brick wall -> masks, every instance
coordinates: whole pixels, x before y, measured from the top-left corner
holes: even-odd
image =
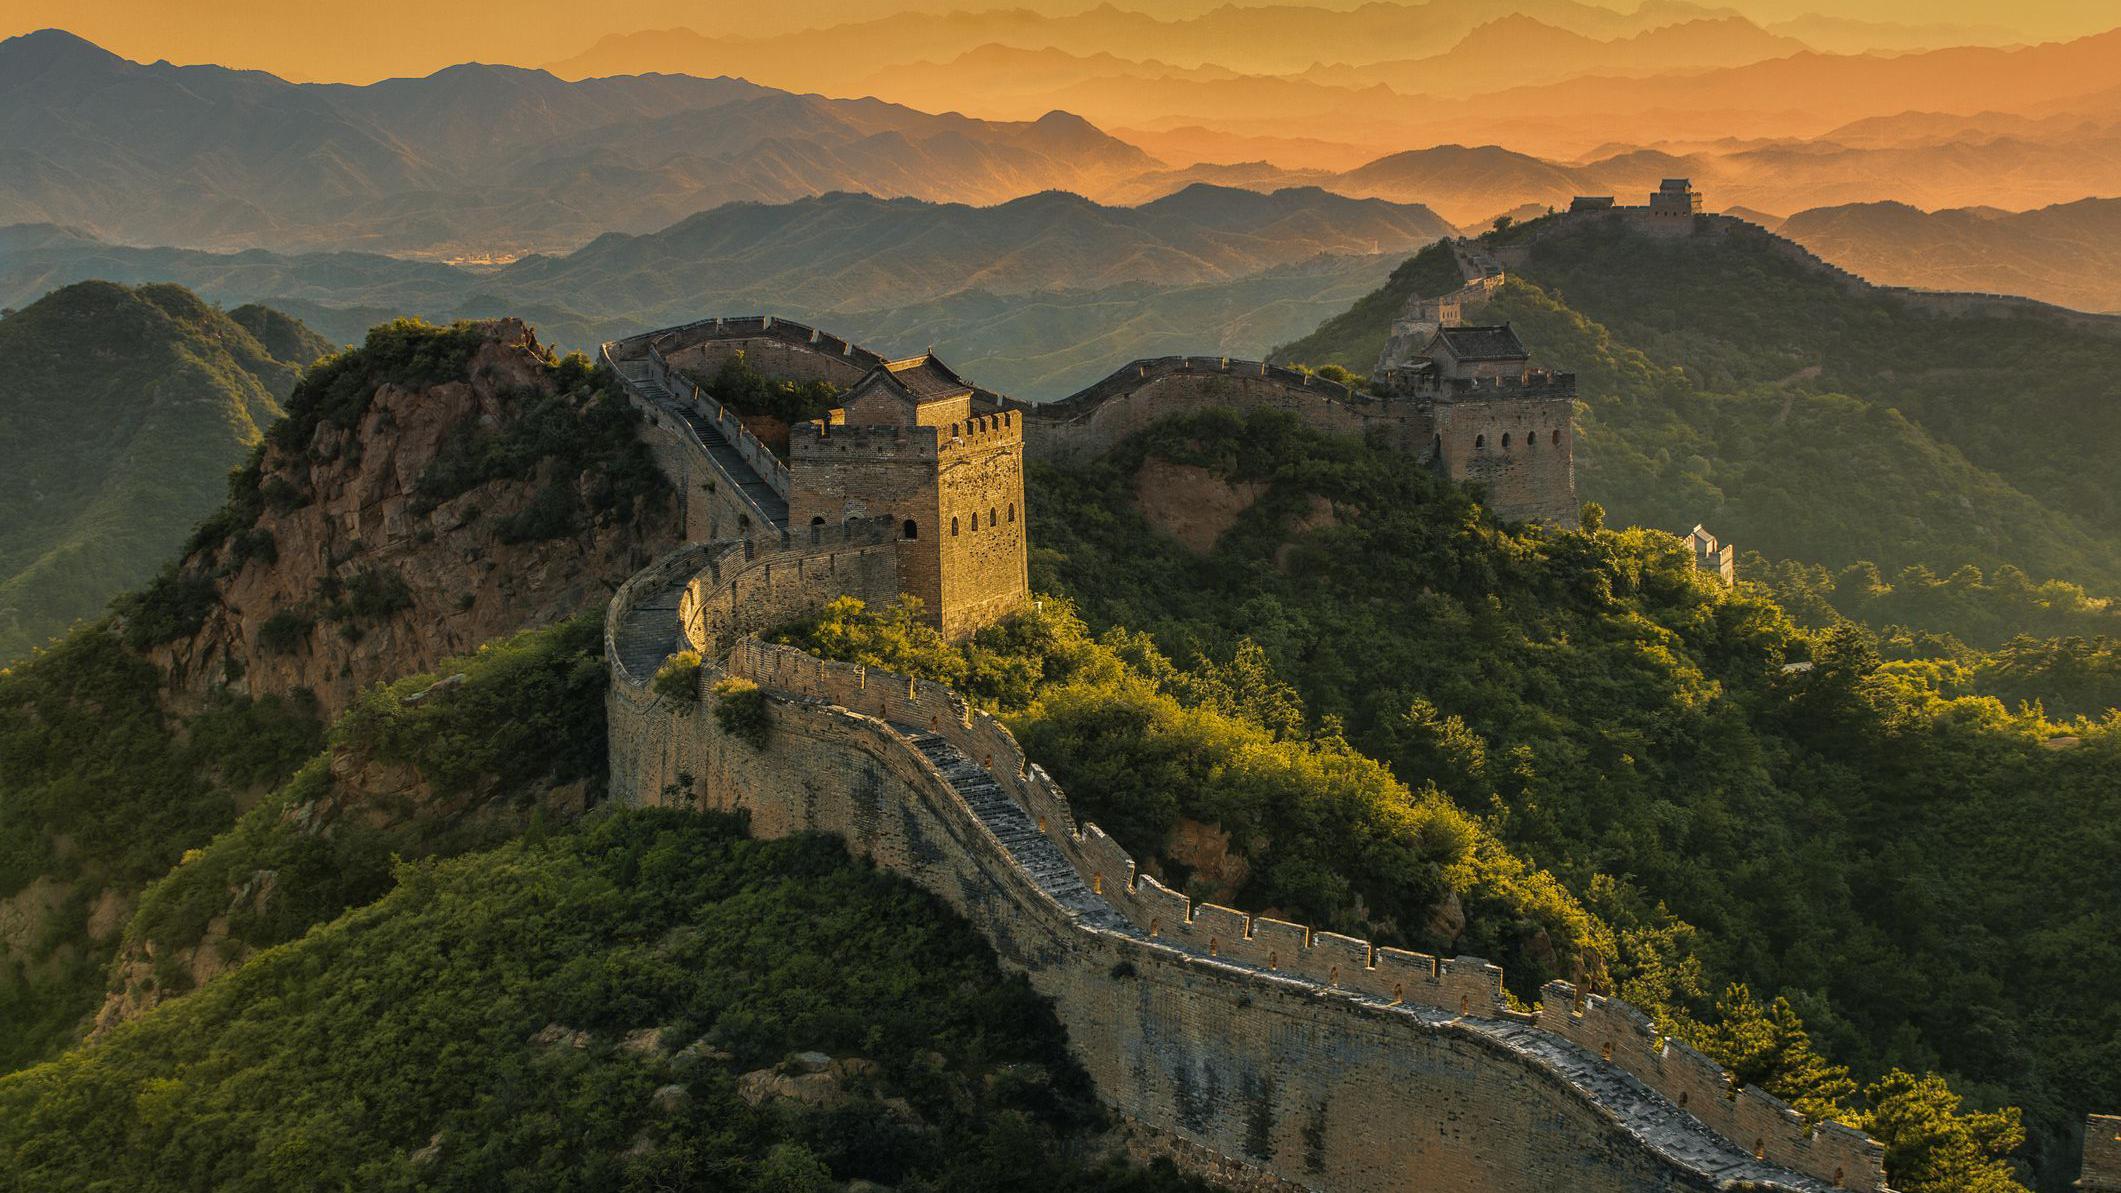
[[[1572,528],[1577,524],[1578,511],[1573,481],[1573,389],[1534,397],[1483,396],[1477,400],[1439,401],[1435,407],[1435,432],[1447,476],[1456,482],[1478,485],[1485,494],[1484,503],[1500,517],[1513,520],[1541,519]]]
[[[1008,730],[942,686],[814,658],[744,636],[830,598],[837,576],[875,593],[891,543],[844,542],[774,553],[722,549],[682,602],[686,636],[708,656],[703,692],[724,667],[776,693],[763,749],[722,734],[705,705],[672,707],[618,675],[610,699],[614,795],[624,802],[743,810],[763,836],[822,829],[844,837],[854,852],[905,874],[959,909],[1053,1004],[1102,1097],[1123,1115],[1169,1137],[1167,1153],[1256,1188],[1553,1190],[1711,1189],[1735,1179],[1783,1189],[1881,1188],[1876,1144],[1829,1126],[1811,1132],[1766,1096],[1748,1090],[1724,1107],[1722,1073],[1655,1037],[1625,1004],[1584,999],[1556,983],[1537,1017],[1507,1008],[1498,969],[1476,958],[1437,959],[1189,900],[1148,878],[1095,826],[1075,824],[1065,794],[1024,757]],[[1008,845],[893,724],[933,730],[990,774],[1013,809],[1037,828],[1034,843]],[[1056,870],[1025,850],[1060,859]],[[1713,1135],[1701,1116],[1724,1120]]]

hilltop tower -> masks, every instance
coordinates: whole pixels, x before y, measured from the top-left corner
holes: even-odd
[[[1029,603],[1022,419],[1016,412],[998,408],[934,356],[926,355],[878,364],[843,394],[842,405],[826,418],[792,428],[790,446],[789,529],[795,533],[861,518],[889,517],[900,541],[900,589],[922,600],[930,622],[952,637],[965,635]]]

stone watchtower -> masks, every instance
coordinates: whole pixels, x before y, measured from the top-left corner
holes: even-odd
[[[1538,520],[1573,528],[1577,523],[1573,470],[1574,376],[1531,367],[1530,354],[1509,323],[1497,325],[1440,326],[1413,361],[1381,370],[1374,380],[1384,397],[1411,400],[1430,439],[1427,462],[1455,482],[1480,485],[1488,508],[1510,520]]]
[[[790,446],[790,530],[795,533],[860,518],[889,517],[900,539],[900,589],[924,602],[928,620],[952,637],[965,635],[1028,603],[1022,417],[970,385],[932,355],[879,364],[848,389],[830,417],[792,428]]]

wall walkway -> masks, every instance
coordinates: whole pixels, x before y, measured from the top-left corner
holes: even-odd
[[[686,548],[621,588],[607,619],[614,794],[626,802],[744,810],[760,835],[826,830],[949,901],[1050,999],[1103,1098],[1122,1114],[1175,1140],[1180,1153],[1219,1157],[1271,1182],[1321,1189],[1617,1190],[1729,1188],[1735,1181],[1779,1190],[1884,1189],[1878,1144],[1833,1123],[1812,1127],[1758,1089],[1739,1090],[1706,1058],[1656,1034],[1633,1008],[1550,983],[1536,1013],[1513,1011],[1503,999],[1500,970],[1475,957],[1434,958],[1190,900],[1146,875],[1095,825],[1076,824],[1065,795],[991,716],[970,709],[947,687],[815,658],[754,636],[845,593],[887,600],[889,543],[865,542],[859,526],[836,542]],[[656,699],[622,651],[628,620],[659,610],[676,574],[706,559],[677,602],[683,641],[704,656],[699,703]],[[763,749],[723,735],[711,714],[712,686],[725,673],[750,678],[773,696],[771,734]]]

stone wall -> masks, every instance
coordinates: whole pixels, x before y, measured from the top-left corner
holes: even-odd
[[[2093,1115],[2087,1117],[2081,1172],[2077,1187],[2085,1193],[2121,1193],[2121,1116]]]
[[[850,543],[790,554],[717,550],[682,602],[686,638],[707,657],[699,706],[672,707],[617,670],[611,695],[613,792],[626,802],[741,810],[764,836],[821,829],[844,837],[854,852],[907,875],[957,908],[1053,1003],[1076,1053],[1115,1110],[1170,1137],[1170,1152],[1257,1174],[1257,1188],[1280,1182],[1321,1189],[1637,1190],[1717,1188],[1737,1179],[1781,1189],[1884,1188],[1878,1145],[1835,1127],[1812,1131],[1755,1090],[1730,1097],[1722,1072],[1651,1033],[1630,1008],[1553,984],[1538,1015],[1508,1008],[1497,968],[1477,958],[1438,959],[1189,900],[1147,876],[1096,826],[1076,824],[1064,793],[1025,758],[1007,729],[942,686],[819,659],[745,635],[829,599],[835,575],[875,593],[886,543]],[[712,683],[726,668],[772,693],[770,732],[763,749],[723,734],[709,711]],[[932,733],[956,764],[908,735]]]
[[[1434,405],[1435,441],[1450,479],[1481,487],[1485,501],[1502,516],[1520,520],[1538,519],[1573,528],[1578,518],[1573,475],[1573,436],[1574,386],[1505,397],[1509,390],[1476,387],[1477,400],[1441,400]]]
[[[1335,433],[1362,434],[1373,426],[1384,427],[1398,446],[1419,445],[1427,436],[1416,426],[1422,419],[1412,402],[1392,402],[1368,398],[1336,383],[1255,362],[1210,358],[1168,358],[1131,363],[1093,386],[1059,403],[1016,406],[1025,416],[1025,448],[1032,460],[1067,462],[1095,459],[1159,420],[1220,408],[1241,411],[1272,409],[1297,415],[1309,424]]]
[[[939,524],[949,531],[936,539],[940,551],[940,602],[936,607],[944,633],[956,638],[1028,605],[1030,598],[1027,567],[1028,547],[1023,471],[1023,420],[1012,411],[967,418],[960,434],[942,444],[938,482]]]
[[[729,360],[741,353],[749,366],[767,376],[802,382],[825,381],[845,389],[884,361],[880,355],[825,332],[769,315],[706,320],[640,337],[667,358],[672,368],[710,378]]]

